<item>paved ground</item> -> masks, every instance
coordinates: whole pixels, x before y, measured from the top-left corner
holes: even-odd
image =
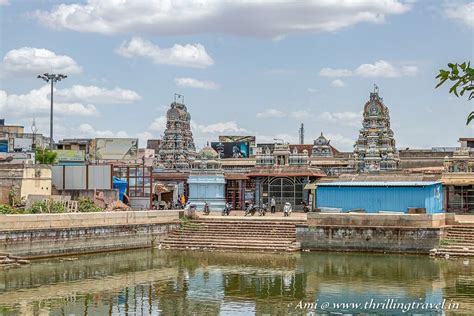
[[[247,215],[249,216],[244,216],[245,211],[231,211],[230,216],[221,216],[221,212],[213,211],[208,215],[205,215],[200,211],[195,213],[201,218],[225,219],[235,219],[260,220],[277,219],[305,221],[307,218],[306,213],[300,212],[292,212],[289,217],[284,217],[282,212],[268,213],[264,216],[259,216],[256,214],[253,216]]]
[[[468,225],[474,224],[474,214],[472,215],[466,215],[456,214],[455,217],[456,221],[460,223],[461,224],[470,224]]]

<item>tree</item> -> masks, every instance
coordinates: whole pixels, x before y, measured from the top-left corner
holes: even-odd
[[[57,153],[52,151],[48,149],[37,149],[35,155],[35,157],[36,163],[41,164],[54,164],[56,160],[57,154]]]
[[[449,91],[451,93],[457,96],[457,97],[462,96],[466,93],[468,96],[468,100],[472,100],[474,97],[474,69],[470,67],[470,60],[468,63],[464,62],[461,64],[457,64],[449,63],[448,65],[449,69],[447,70],[441,69],[436,77],[439,81],[435,88],[437,88],[442,85],[448,80],[454,82]],[[474,119],[474,110],[468,116],[466,126]]]

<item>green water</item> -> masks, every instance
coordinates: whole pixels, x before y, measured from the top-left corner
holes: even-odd
[[[416,311],[412,308],[403,314],[422,313],[431,315],[474,314],[474,260],[457,260],[431,259],[426,256],[381,255],[372,254],[307,252],[292,254],[198,252],[183,252],[139,250],[79,256],[73,260],[49,259],[18,268],[0,269],[0,315],[255,315],[317,315],[332,312],[399,315],[404,312],[395,305],[389,306],[388,298],[399,304],[424,303]],[[445,300],[444,311],[428,305]],[[386,302],[385,306],[369,305]],[[344,303],[361,305],[336,305]]]

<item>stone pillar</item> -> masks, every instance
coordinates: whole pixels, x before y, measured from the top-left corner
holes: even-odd
[[[260,205],[261,205],[262,200],[261,197],[261,178],[256,178],[255,183],[256,183],[255,188],[255,204]]]

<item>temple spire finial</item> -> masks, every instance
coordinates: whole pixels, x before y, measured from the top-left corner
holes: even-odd
[[[374,93],[377,94],[378,94],[379,90],[378,86],[375,84],[374,85]]]

